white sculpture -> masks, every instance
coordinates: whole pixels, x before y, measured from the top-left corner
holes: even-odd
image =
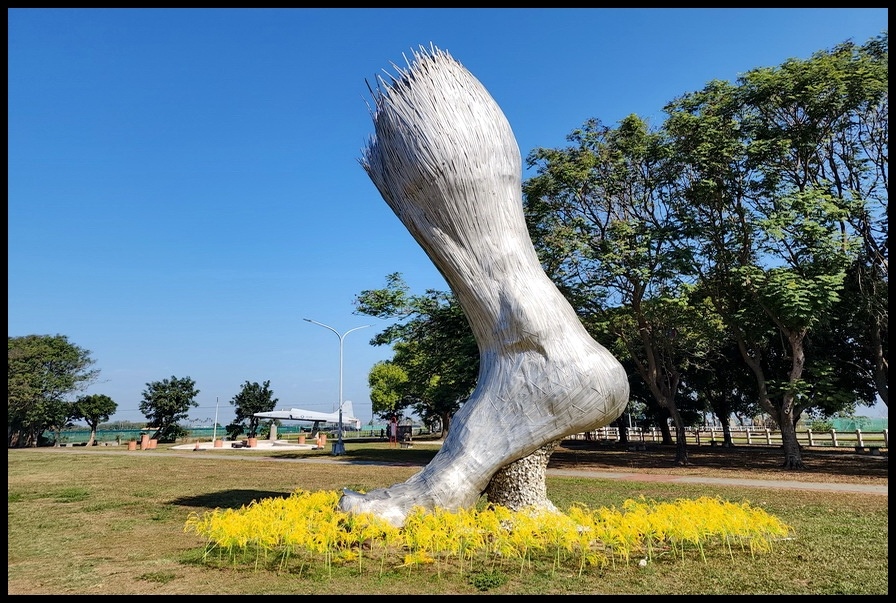
[[[338,504],[346,512],[372,512],[401,527],[412,506],[453,510],[474,506],[493,475],[501,468],[562,437],[608,425],[624,411],[630,390],[624,369],[611,353],[589,336],[570,305],[543,271],[526,229],[521,200],[522,164],[519,148],[505,116],[480,82],[444,50],[422,48],[388,83],[379,77],[373,116],[375,131],[360,160],[379,192],[446,279],[468,319],[480,349],[480,368],[476,389],[454,417],[442,447],[429,464],[405,482],[364,494],[345,490]]]

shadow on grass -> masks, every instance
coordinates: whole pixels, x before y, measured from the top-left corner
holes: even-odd
[[[199,495],[173,499],[169,504],[190,507],[214,509],[223,508],[238,509],[255,501],[272,498],[288,498],[293,492],[285,491],[270,491],[254,489],[231,489]]]
[[[786,470],[782,468],[784,456],[781,447],[762,447],[741,445],[729,448],[705,446],[688,446],[689,470],[709,469],[734,476],[749,478],[752,473],[778,473],[784,476],[796,473],[821,476],[850,476],[863,479],[884,480],[888,479],[888,452],[878,456],[858,454],[850,450],[832,451],[821,449],[804,449],[800,452],[806,468],[799,470]],[[683,469],[675,464],[675,446],[648,444],[644,450],[632,451],[624,447],[593,442],[567,441],[555,451],[550,460],[549,467],[563,469],[586,468],[597,470],[616,469],[635,471],[642,469]]]
[[[566,440],[551,454],[548,469],[622,470],[629,471],[667,469],[700,474],[701,470],[711,470],[734,477],[750,477],[759,473],[793,475],[794,471],[781,468],[784,458],[782,448],[741,445],[729,448],[706,446],[688,446],[689,468],[678,467],[675,461],[675,446],[650,443],[641,450],[634,451],[616,443],[575,440]],[[852,449],[835,451],[819,448],[803,448],[802,453],[805,468],[796,472],[804,475],[831,476],[851,476],[859,479],[886,480],[888,476],[888,451],[876,456],[854,453]],[[407,449],[392,448],[387,445],[346,442],[346,454],[334,457],[329,450],[293,453],[284,451],[271,456],[275,458],[305,459],[324,458],[347,464],[387,464],[399,466],[426,466],[432,459],[439,449],[422,445]]]
[[[306,459],[335,460],[342,463],[353,464],[390,464],[402,466],[423,466],[429,463],[436,454],[437,449],[415,448],[406,449],[384,448],[353,448],[351,444],[347,444],[344,455],[335,456],[329,451],[316,451],[278,452],[270,455],[270,458],[287,459],[293,460]]]

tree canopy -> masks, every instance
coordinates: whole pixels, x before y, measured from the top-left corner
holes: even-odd
[[[375,345],[391,344],[395,353],[391,362],[377,364],[369,374],[374,412],[385,418],[400,416],[403,411],[410,408],[427,423],[439,423],[443,435],[450,427],[450,419],[475,388],[479,364],[478,346],[466,318],[453,293],[430,290],[423,295],[410,295],[406,284],[399,273],[387,275],[387,285],[382,289],[362,291],[355,299],[356,310],[360,313],[381,318],[390,318],[398,321],[373,339]]]
[[[95,442],[97,429],[100,424],[106,422],[115,413],[118,405],[109,396],[101,394],[95,394],[79,397],[75,404],[75,420],[82,419],[87,423],[90,430],[90,435],[86,446],[92,446]]]
[[[155,429],[153,438],[163,442],[174,442],[179,437],[186,435],[187,430],[177,423],[188,418],[190,408],[197,407],[198,403],[194,398],[199,394],[199,390],[195,389],[195,381],[188,377],[182,378],[173,376],[169,379],[147,383],[146,388],[142,393],[143,398],[139,405],[140,410],[148,420],[149,426]]]
[[[94,382],[100,373],[92,368],[95,363],[90,351],[72,343],[63,335],[30,335],[8,338],[8,447],[37,446],[42,432],[49,429],[57,432],[67,425],[74,416],[71,397],[75,393],[84,389]]]
[[[235,408],[235,421],[226,428],[228,435],[235,437],[245,432],[250,437],[255,437],[259,430],[260,419],[253,415],[257,413],[273,411],[279,399],[273,397],[273,392],[270,387],[270,381],[266,381],[262,384],[247,381],[242,384],[240,392],[233,397],[230,402]]]

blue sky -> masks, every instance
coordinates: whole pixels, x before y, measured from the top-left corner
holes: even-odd
[[[660,124],[664,104],[715,79],[732,81],[748,69],[777,66],[790,57],[804,59],[847,40],[861,44],[888,28],[888,9],[8,9],[8,335],[61,335],[91,351],[101,378],[88,392],[108,394],[119,405],[115,420],[144,421],[138,407],[147,383],[173,377],[194,379],[200,392],[190,418],[228,423],[233,417],[230,401],[244,382],[270,382],[280,409],[291,406],[330,412],[339,395],[339,336],[302,318],[327,324],[340,333],[371,323],[343,338],[343,392],[364,422],[372,417],[366,374],[374,363],[391,357],[391,350],[368,342],[387,322],[353,314],[353,298],[363,290],[383,287],[388,273],[400,272],[415,294],[448,286],[378,193],[357,160],[372,131],[367,84],[422,46],[437,45],[465,65],[487,88],[507,116],[524,156],[537,147],[565,147],[567,134],[593,117],[611,126],[632,112]]]

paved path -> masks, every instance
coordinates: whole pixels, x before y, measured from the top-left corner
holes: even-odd
[[[614,472],[583,469],[550,469],[546,470],[549,476],[623,480],[646,482],[682,483],[765,488],[838,492],[850,492],[888,496],[888,485],[874,485],[832,482],[810,482],[787,480],[724,478],[699,476],[666,475],[651,473],[625,472]],[[259,440],[257,448],[243,448],[238,450],[265,452],[295,449],[310,449],[314,446]],[[315,457],[300,459],[276,459],[285,462],[322,462],[363,464],[376,465],[384,464],[401,465],[405,463],[383,463],[376,461],[343,460],[338,458]],[[212,451],[214,456],[233,448],[214,448],[210,442],[203,442],[198,445],[194,444],[174,446],[172,450],[190,450],[198,452]],[[229,458],[245,460],[270,460],[269,457],[259,457],[243,455],[234,455]]]
[[[784,489],[826,491],[863,493],[888,496],[888,485],[875,485],[844,483],[810,482],[787,480],[754,479],[734,478],[720,478],[700,476],[663,475],[653,474],[624,472],[607,472],[584,470],[550,469],[546,470],[549,476],[578,477],[626,480],[648,482],[658,482],[704,484]]]

